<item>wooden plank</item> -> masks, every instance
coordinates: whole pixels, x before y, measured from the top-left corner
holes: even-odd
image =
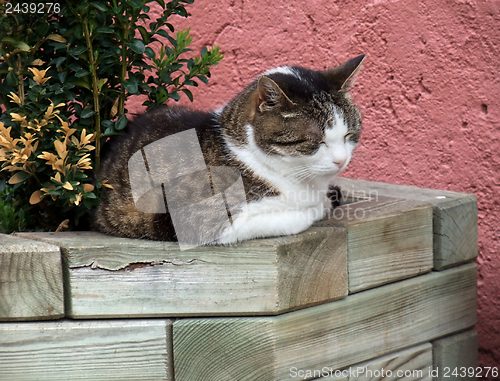
[[[23,239],[8,235],[0,234],[0,321],[13,320],[30,320],[57,319],[64,316],[63,280],[62,274],[61,255],[58,247],[50,244]]]
[[[274,314],[338,299],[347,296],[347,256],[346,231],[341,228],[314,228],[298,235],[272,239],[252,240],[233,246],[198,247],[181,252],[176,244],[172,243],[112,237],[97,233],[86,232],[76,233],[30,233],[21,236],[42,240],[62,247],[68,274],[67,292],[70,299],[66,315],[74,318],[131,317]]]
[[[459,380],[476,381],[476,371],[478,351],[478,339],[476,329],[465,332],[440,339],[433,342],[433,351],[434,363],[433,370],[435,373],[434,381],[448,380],[451,381]]]
[[[30,381],[77,380],[99,380],[141,381],[172,380],[171,343],[168,339],[168,334],[171,330],[171,320],[109,320],[107,321],[70,321],[15,323],[0,323],[0,373],[2,380]]]
[[[342,205],[334,210],[329,219],[318,222],[315,226],[334,226],[346,228],[348,235],[348,256],[349,292],[353,293],[388,283],[418,275],[432,270],[433,262],[432,221],[432,208],[430,204],[419,201],[398,199],[380,196],[379,197]]]
[[[336,378],[336,375],[345,375],[344,381],[379,381],[392,379],[409,381],[414,380],[432,381],[431,371],[433,363],[432,350],[432,346],[429,342],[416,346],[373,359],[362,363],[356,364],[348,368],[336,371],[330,368],[321,369],[324,376],[315,380],[331,380]]]
[[[326,367],[338,369],[471,327],[476,323],[476,265],[472,263],[439,272],[435,272],[351,295],[342,300],[272,317],[219,318],[179,319],[173,323],[174,362],[176,381],[200,380],[209,381],[237,380],[241,381],[272,380],[290,379],[290,369],[319,369]]]
[[[434,269],[441,270],[469,261],[477,257],[478,251],[478,236],[477,199],[475,195],[463,193],[392,184],[343,178],[338,178],[335,183],[342,188],[344,194],[352,196],[377,198],[383,196],[421,201],[433,204],[434,248]]]

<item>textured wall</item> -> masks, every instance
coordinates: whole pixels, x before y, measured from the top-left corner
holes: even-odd
[[[395,0],[311,0],[305,1],[273,0],[198,0],[188,8],[191,15],[187,20],[176,20],[175,25],[180,28],[191,27],[197,51],[204,45],[218,44],[226,58],[214,69],[210,85],[196,90],[193,107],[205,109],[215,108],[225,103],[262,71],[284,64],[296,64],[316,69],[325,69],[362,53],[367,55],[364,68],[354,90],[354,97],[364,114],[364,131],[361,144],[345,175],[354,178],[474,193],[479,199],[479,285],[478,330],[480,337],[480,365],[497,367],[500,363],[500,219],[499,207],[500,175],[500,82],[498,57],[500,52],[500,1],[452,0],[401,1]]]

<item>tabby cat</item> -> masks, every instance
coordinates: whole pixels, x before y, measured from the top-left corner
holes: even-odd
[[[209,113],[166,107],[142,114],[131,123],[126,134],[110,143],[98,177],[106,180],[115,188],[103,190],[101,203],[95,213],[93,224],[95,230],[117,236],[181,242],[188,247],[203,244],[229,244],[248,239],[293,234],[303,231],[325,216],[331,208],[330,197],[338,196],[338,188],[332,188],[332,181],[347,165],[360,138],[361,117],[348,92],[365,56],[359,56],[335,68],[324,71],[314,71],[298,67],[279,67],[268,71],[254,81],[221,110]]]

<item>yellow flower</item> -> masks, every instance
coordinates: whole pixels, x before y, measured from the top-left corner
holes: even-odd
[[[63,188],[68,190],[72,190],[74,189],[72,185],[71,185],[67,180],[63,186],[62,186]]]
[[[46,164],[54,166],[54,164],[57,161],[58,157],[54,154],[49,152],[43,151],[42,154],[38,155],[37,157],[39,158],[47,161]],[[55,169],[54,167],[52,168]]]
[[[40,132],[42,128],[46,126],[48,123],[47,121],[43,119],[41,122],[37,119],[33,119],[35,120],[31,121],[25,125],[23,126],[35,131],[36,132]]]
[[[51,185],[46,188],[41,188],[40,190],[46,194],[52,190],[56,188],[56,186],[55,185]]]
[[[83,189],[85,194],[86,193],[90,192],[94,190],[94,186],[91,184],[83,184]]]
[[[42,85],[43,84],[51,78],[52,77],[45,78],[45,76],[50,67],[44,70],[39,70],[35,68],[29,68],[29,70],[33,73],[33,77],[34,81],[38,83],[38,85]]]
[[[64,163],[65,162],[61,159],[60,159],[56,161],[52,166],[53,169],[58,171],[63,174],[66,174],[66,169]]]
[[[6,128],[5,128],[3,122],[0,128],[0,146],[4,147],[7,151],[14,151],[18,149],[16,145],[19,141],[19,139],[13,139],[10,135],[10,134],[12,127]]]
[[[26,121],[26,116],[15,113],[10,113],[10,114],[12,121],[16,121],[21,122]]]
[[[51,177],[51,180],[55,180],[58,183],[62,184],[61,176],[59,172],[57,172],[54,177]]]
[[[73,203],[78,206],[80,202],[82,199],[82,195],[83,194],[79,193],[75,195],[76,200],[70,199],[70,201],[73,205]]]
[[[10,92],[10,95],[7,96],[15,103],[20,106],[24,104],[23,103],[21,99],[13,92]]]
[[[77,162],[76,167],[78,170],[82,171],[86,169],[92,169],[91,164],[91,159],[89,158],[90,154],[86,154]]]
[[[58,118],[61,123],[63,127],[62,126],[62,130],[58,130],[58,132],[67,132],[65,131],[69,130],[68,123],[64,121],[56,114],[53,115],[57,118]]]
[[[69,127],[68,123],[62,120],[57,114],[53,114],[54,116],[58,118],[61,123],[62,127],[56,131],[65,134],[65,144],[67,144],[67,142],[70,136],[75,132],[76,132],[76,129],[72,128],[69,128]]]
[[[108,180],[103,180],[101,183],[101,185],[107,188],[115,190],[114,189],[114,187],[109,184],[107,184]]]
[[[66,157],[68,152],[67,151],[66,143],[59,140],[55,140],[54,143],[54,145],[59,156],[63,161]]]

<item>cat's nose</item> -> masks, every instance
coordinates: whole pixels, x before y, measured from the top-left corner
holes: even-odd
[[[335,165],[336,165],[340,168],[342,168],[344,165],[346,161],[346,159],[344,158],[338,158],[333,161]]]

